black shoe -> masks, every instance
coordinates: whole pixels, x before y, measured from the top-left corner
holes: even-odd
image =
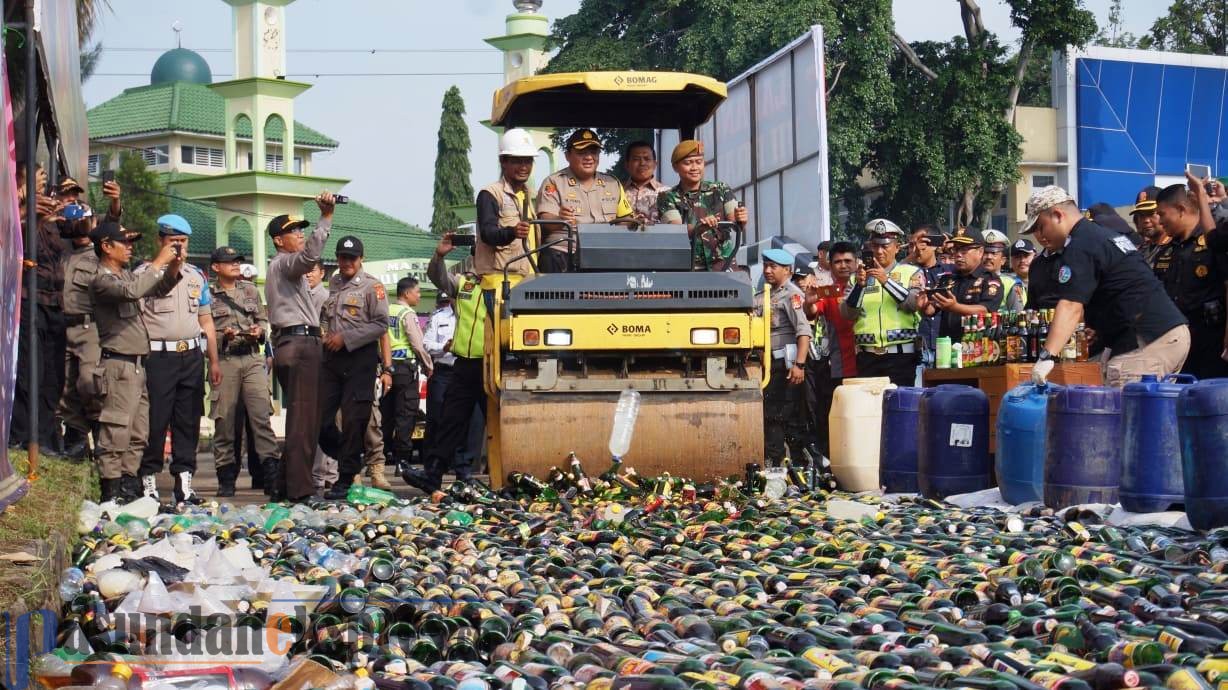
[[[122,478],[108,479],[103,478],[100,482],[101,495],[100,498],[100,503],[104,503],[110,500],[114,500],[117,502],[125,502],[121,500],[122,490]]]
[[[117,501],[121,503],[128,503],[136,500],[143,495],[141,480],[134,475],[124,475],[118,480],[120,483],[120,491],[117,497]]]
[[[281,462],[275,458],[266,458],[261,461],[262,487],[264,493],[272,498],[276,495],[285,498],[285,482]],[[253,488],[255,488],[255,481],[253,478]]]
[[[215,495],[218,497],[231,497],[235,496],[236,492],[235,482],[232,480],[227,481],[225,480],[220,480],[218,488]]]
[[[65,448],[64,455],[67,459],[77,462],[83,462],[89,460],[89,446],[85,439],[83,439]]]
[[[324,500],[346,500],[348,492],[353,483],[353,476],[343,476],[326,491],[323,495]]]
[[[432,478],[422,471],[414,469],[408,469],[401,475],[407,484],[428,495],[441,488],[441,482]]]

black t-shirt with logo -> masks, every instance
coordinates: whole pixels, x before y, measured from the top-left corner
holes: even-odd
[[[1188,322],[1169,298],[1162,285],[1129,238],[1084,219],[1073,228],[1065,246],[1057,256],[1056,295],[1057,299],[1077,302],[1085,306],[1084,322],[1096,332],[1098,341],[1117,355],[1137,349],[1139,340],[1147,344],[1177,326]]]

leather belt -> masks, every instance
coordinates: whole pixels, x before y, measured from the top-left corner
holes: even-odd
[[[66,325],[70,327],[77,327],[93,323],[94,320],[91,314],[69,314],[65,316]]]
[[[197,349],[200,345],[199,338],[194,339],[171,341],[151,340],[149,344],[151,352],[174,352],[181,353]]]
[[[301,336],[320,337],[321,331],[319,327],[315,326],[296,325],[282,328],[277,330],[276,337],[287,336]]]
[[[877,355],[892,354],[912,354],[916,352],[916,348],[915,344],[910,344],[891,345],[883,347],[863,346],[858,346],[859,351]]]
[[[221,355],[222,358],[228,358],[248,356],[257,353],[257,348],[251,344],[246,346],[233,347]]]
[[[106,350],[101,351],[101,359],[111,359],[131,363],[139,366],[143,363],[144,356],[119,353]]]

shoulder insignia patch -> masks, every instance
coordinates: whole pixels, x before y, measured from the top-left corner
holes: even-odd
[[[382,300],[386,299],[386,292],[385,288],[382,283],[376,283],[375,290],[375,294],[378,299]]]
[[[1120,235],[1112,239],[1117,248],[1124,253],[1128,253],[1136,250],[1135,246],[1128,237]]]
[[[791,304],[794,309],[800,309],[803,304],[803,296],[795,294],[791,296]]]
[[[1198,265],[1195,270],[1195,275],[1199,278],[1205,278],[1209,273],[1209,268],[1205,265]]]
[[[557,193],[557,187],[551,183],[547,183],[543,188],[543,192],[547,194],[553,194]]]
[[[991,297],[997,294],[999,287],[999,283],[991,281],[987,283],[987,288],[986,292]]]
[[[1059,283],[1065,284],[1065,283],[1069,282],[1072,277],[1072,269],[1067,265],[1062,265],[1059,270],[1057,278]]]

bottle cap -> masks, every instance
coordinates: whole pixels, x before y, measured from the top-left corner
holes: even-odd
[[[111,675],[125,680],[129,680],[133,674],[131,667],[124,663],[117,663],[112,666]]]

